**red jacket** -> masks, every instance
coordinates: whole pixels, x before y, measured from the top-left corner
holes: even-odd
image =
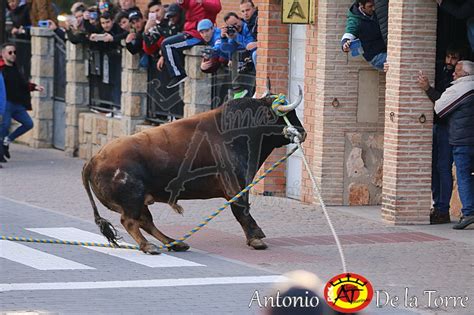
[[[142,47],[146,55],[153,56],[160,50],[162,42],[163,42],[165,38],[162,35],[159,40],[153,44],[152,45],[148,45],[144,40],[142,45]]]
[[[185,19],[184,32],[198,39],[202,40],[202,38],[197,30],[197,25],[200,20],[205,19],[209,19],[215,24],[217,15],[221,10],[222,8],[220,0],[202,0],[202,4],[198,4],[196,0],[184,0],[183,4],[179,4],[186,11]]]

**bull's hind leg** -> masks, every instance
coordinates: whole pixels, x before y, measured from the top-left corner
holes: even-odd
[[[241,225],[247,239],[247,245],[259,250],[266,249],[267,245],[263,242],[262,238],[266,237],[264,233],[250,214],[250,208],[248,200],[248,194],[246,194],[240,199],[238,204],[234,203],[231,206],[232,212],[237,220]]]
[[[140,231],[140,221],[132,218],[122,213],[121,220],[122,224],[130,235],[132,236],[139,246],[141,251],[151,254],[155,255],[160,253],[160,252],[157,246],[147,241],[143,235]]]
[[[141,228],[164,244],[167,244],[175,241],[175,240],[167,236],[157,229],[153,222],[152,216],[147,206],[144,206],[141,213],[140,222],[140,228]],[[189,245],[183,242],[179,242],[181,243],[176,244],[169,248],[169,250],[180,251],[186,251],[189,249]]]

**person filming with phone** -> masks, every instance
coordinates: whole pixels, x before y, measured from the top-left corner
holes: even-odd
[[[347,13],[347,18],[345,32],[341,40],[341,47],[343,51],[347,53],[351,51],[351,44],[357,43],[357,39],[359,40],[363,51],[362,55],[366,61],[379,71],[382,71],[387,58],[387,48],[383,38],[379,23],[375,11],[375,0],[358,0],[350,7]]]

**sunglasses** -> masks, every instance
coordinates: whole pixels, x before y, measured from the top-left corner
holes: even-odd
[[[14,55],[12,54],[16,55],[16,51],[9,51],[8,54],[10,55]]]

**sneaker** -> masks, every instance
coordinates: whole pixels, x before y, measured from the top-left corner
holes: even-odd
[[[430,217],[430,224],[441,224],[450,223],[450,217],[449,212],[443,212],[435,208],[431,210]]]
[[[5,157],[9,159],[11,158],[9,151],[9,145],[3,145],[4,158]]]
[[[461,230],[474,223],[474,215],[469,215],[471,216],[465,216],[461,217],[460,221],[452,227],[454,228],[452,229]]]
[[[181,76],[174,77],[172,78],[166,87],[169,89],[177,86],[183,82],[187,79],[187,76],[185,75],[179,75]]]

